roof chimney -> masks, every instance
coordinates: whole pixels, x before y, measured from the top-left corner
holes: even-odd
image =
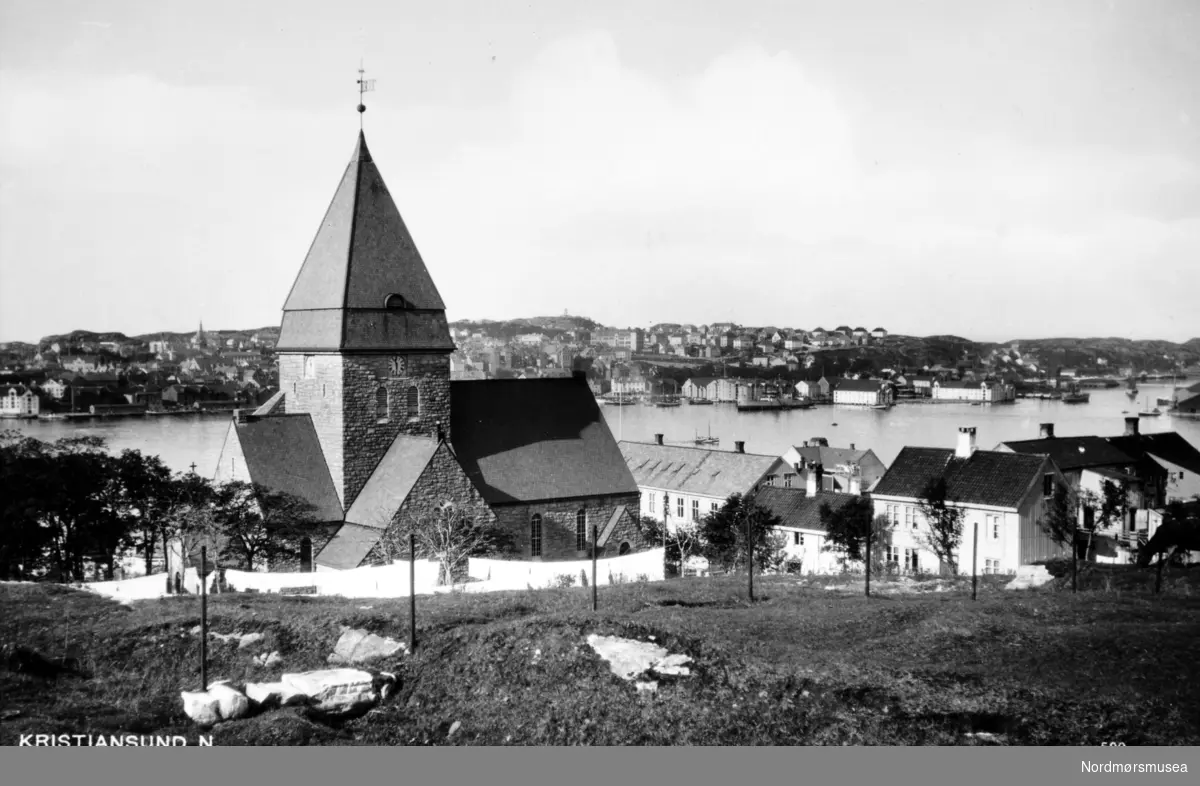
[[[745,445],[744,441],[734,441],[734,449],[736,453],[744,453],[745,451],[744,449]]]
[[[1125,430],[1124,432],[1125,436],[1137,436],[1139,433],[1139,417],[1127,417],[1124,419],[1125,423]]]
[[[664,435],[660,433],[655,433],[655,444],[660,445],[664,445]]]
[[[859,465],[855,464],[850,464],[848,468],[849,470],[849,482],[848,493],[857,496],[861,495],[861,484],[862,480]]]
[[[809,497],[815,497],[819,489],[819,479],[818,479],[815,466],[808,468],[805,478],[806,487],[806,495]]]
[[[855,450],[855,443],[850,443],[849,445],[849,449],[852,451]]]
[[[1045,439],[1054,438],[1054,423],[1041,423],[1039,433],[1040,438]]]
[[[976,427],[960,427],[958,442],[955,455],[959,458],[969,458],[976,449]]]

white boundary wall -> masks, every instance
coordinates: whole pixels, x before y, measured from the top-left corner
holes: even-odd
[[[480,558],[470,558],[468,572],[471,578],[487,583],[492,590],[538,589],[557,586],[563,577],[572,577],[575,587],[591,583],[592,560],[556,562],[534,562]],[[599,586],[635,581],[643,576],[650,581],[664,581],[664,550],[660,548],[628,555],[597,560],[597,582]]]
[[[277,593],[289,589],[315,588],[317,595],[353,598],[382,598],[409,597],[409,561],[396,561],[389,565],[357,568],[352,570],[285,573],[254,572],[225,569],[225,578],[230,591],[255,590],[262,593]],[[434,560],[417,560],[415,581],[416,593],[424,595],[456,591],[473,592],[538,589],[560,586],[563,576],[573,577],[573,586],[585,586],[591,583],[591,561],[541,562],[470,558],[468,570],[473,582],[451,586],[437,586],[440,564]],[[664,550],[660,549],[623,556],[597,560],[597,583],[602,586],[641,580],[664,581]],[[166,597],[166,573],[109,582],[89,582],[75,586],[124,602]],[[196,568],[187,568],[183,578],[183,589],[194,596],[200,593],[200,582]],[[215,594],[215,571],[210,577],[209,593]]]

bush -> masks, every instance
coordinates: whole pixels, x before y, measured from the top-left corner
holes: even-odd
[[[1072,560],[1064,558],[1055,558],[1047,560],[1040,561],[1033,564],[1044,565],[1049,573],[1056,578],[1070,577],[1071,572]]]
[[[551,586],[557,588],[568,588],[573,586],[576,584],[574,575],[568,574],[562,574],[554,577],[551,581]]]

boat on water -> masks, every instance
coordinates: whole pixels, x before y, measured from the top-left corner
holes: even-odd
[[[677,399],[663,399],[652,402],[655,407],[677,407],[681,405],[681,402]]]
[[[1160,410],[1156,407],[1152,409],[1145,409],[1138,412],[1138,417],[1157,417],[1162,414]]]
[[[1090,394],[1081,391],[1077,385],[1072,385],[1067,391],[1062,393],[1060,400],[1064,403],[1073,404],[1082,403],[1086,403],[1090,401]]]
[[[692,398],[688,400],[689,405],[711,405],[715,402],[709,399],[700,399]]]
[[[1165,406],[1169,407],[1174,405],[1175,401],[1174,398],[1168,397],[1158,397],[1156,400],[1156,406]]]
[[[616,396],[618,397],[611,397],[603,399],[605,404],[617,406],[627,406],[637,404],[636,400],[632,398]]]
[[[886,410],[890,409],[891,405],[889,404],[878,404],[874,405],[870,405],[870,409],[877,410]]]

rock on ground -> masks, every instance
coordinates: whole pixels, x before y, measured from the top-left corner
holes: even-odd
[[[691,670],[683,665],[692,661],[688,655],[672,655],[664,648],[656,644],[618,637],[592,635],[588,636],[587,642],[602,658],[609,662],[610,668],[614,674],[626,680],[631,680],[649,671],[653,671],[661,675],[688,676]]]
[[[255,662],[262,666],[269,668],[274,666],[282,662],[282,657],[278,651],[273,651],[270,653],[262,653],[254,658]]]
[[[347,668],[341,668],[283,675],[281,681],[290,690],[308,697],[312,709],[319,713],[334,716],[348,715],[367,710],[379,701],[379,694],[375,688],[373,676],[368,672]]]
[[[263,707],[289,706],[301,704],[307,702],[307,696],[297,692],[281,681],[277,682],[247,683],[245,690],[247,697],[256,705]]]
[[[407,643],[372,634],[360,629],[345,629],[335,646],[334,652],[327,658],[331,664],[356,664],[401,653],[407,653]]]
[[[249,712],[250,706],[249,699],[226,682],[212,684],[207,691],[187,692],[181,692],[185,713],[200,726],[211,726],[224,721],[242,718]]]

